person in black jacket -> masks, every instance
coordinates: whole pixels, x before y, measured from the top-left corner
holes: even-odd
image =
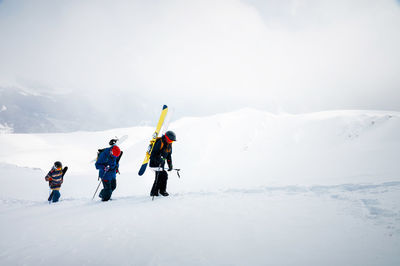
[[[150,167],[156,172],[155,179],[154,183],[151,190],[150,196],[159,196],[160,193],[163,196],[167,196],[169,195],[166,190],[168,177],[168,173],[164,170],[165,162],[166,160],[168,167],[168,171],[174,170],[173,169],[171,153],[172,155],[172,142],[176,141],[176,137],[175,133],[171,131],[167,131],[161,138],[157,138],[152,151],[150,158]]]

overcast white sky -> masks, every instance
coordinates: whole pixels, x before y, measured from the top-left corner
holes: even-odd
[[[182,1],[171,0],[159,1],[22,1],[0,0],[0,83],[14,83],[40,90],[70,91],[108,97],[111,92],[129,92],[134,97],[143,97],[145,105],[168,103],[180,109],[179,113],[192,108],[207,113],[244,107],[255,107],[275,112],[306,112],[330,109],[385,109],[400,110],[400,3],[395,0],[274,0],[220,1],[216,0]],[[154,95],[154,102],[148,99]]]

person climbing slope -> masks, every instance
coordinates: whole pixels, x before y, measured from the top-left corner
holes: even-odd
[[[167,131],[163,136],[157,139],[154,145],[150,158],[150,166],[155,172],[155,180],[151,189],[150,196],[159,196],[160,193],[163,196],[168,196],[169,194],[166,190],[167,186],[168,174],[164,169],[165,163],[166,160],[168,167],[168,171],[173,170],[172,157],[172,144],[176,139],[176,134],[172,131]]]
[[[99,177],[102,180],[103,188],[98,196],[104,201],[108,201],[110,199],[113,192],[116,188],[116,173],[119,172],[119,159],[121,155],[121,151],[119,147],[115,145],[105,149],[100,153],[98,158],[95,164],[95,168],[99,170]]]
[[[53,166],[52,168],[47,175],[46,174],[45,180],[49,182],[49,186],[51,190],[51,193],[48,199],[49,202],[58,202],[59,199],[61,195],[59,191],[63,182],[63,178],[65,174],[68,169],[68,167],[64,167],[64,169],[62,169],[62,164],[60,161],[56,161]]]

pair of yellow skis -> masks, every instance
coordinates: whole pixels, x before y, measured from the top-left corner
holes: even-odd
[[[168,106],[166,105],[164,105],[162,110],[161,115],[159,120],[155,131],[153,135],[147,150],[145,158],[138,173],[139,176],[143,175],[146,169],[150,159],[150,156],[157,138],[163,125],[163,124],[168,112]]]

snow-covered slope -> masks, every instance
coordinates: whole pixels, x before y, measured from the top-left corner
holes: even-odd
[[[185,118],[171,124],[170,129],[176,131],[178,140],[174,145],[174,167],[182,168],[180,180],[175,174],[170,174],[168,189],[172,196],[151,201],[148,195],[154,176],[149,169],[142,178],[137,175],[149,139],[154,129],[150,127],[124,128],[101,132],[78,132],[66,134],[0,134],[0,201],[1,226],[0,259],[1,265],[45,265],[56,261],[62,265],[396,265],[400,263],[400,140],[400,113],[381,111],[333,111],[300,115],[274,114],[248,109],[201,118]],[[120,147],[125,151],[121,163],[117,189],[113,195],[113,202],[90,201],[98,182],[92,161],[98,148],[107,146],[108,140],[115,136],[130,135]],[[43,177],[56,159],[69,166],[61,192],[61,201],[53,206],[47,203],[48,188]]]

